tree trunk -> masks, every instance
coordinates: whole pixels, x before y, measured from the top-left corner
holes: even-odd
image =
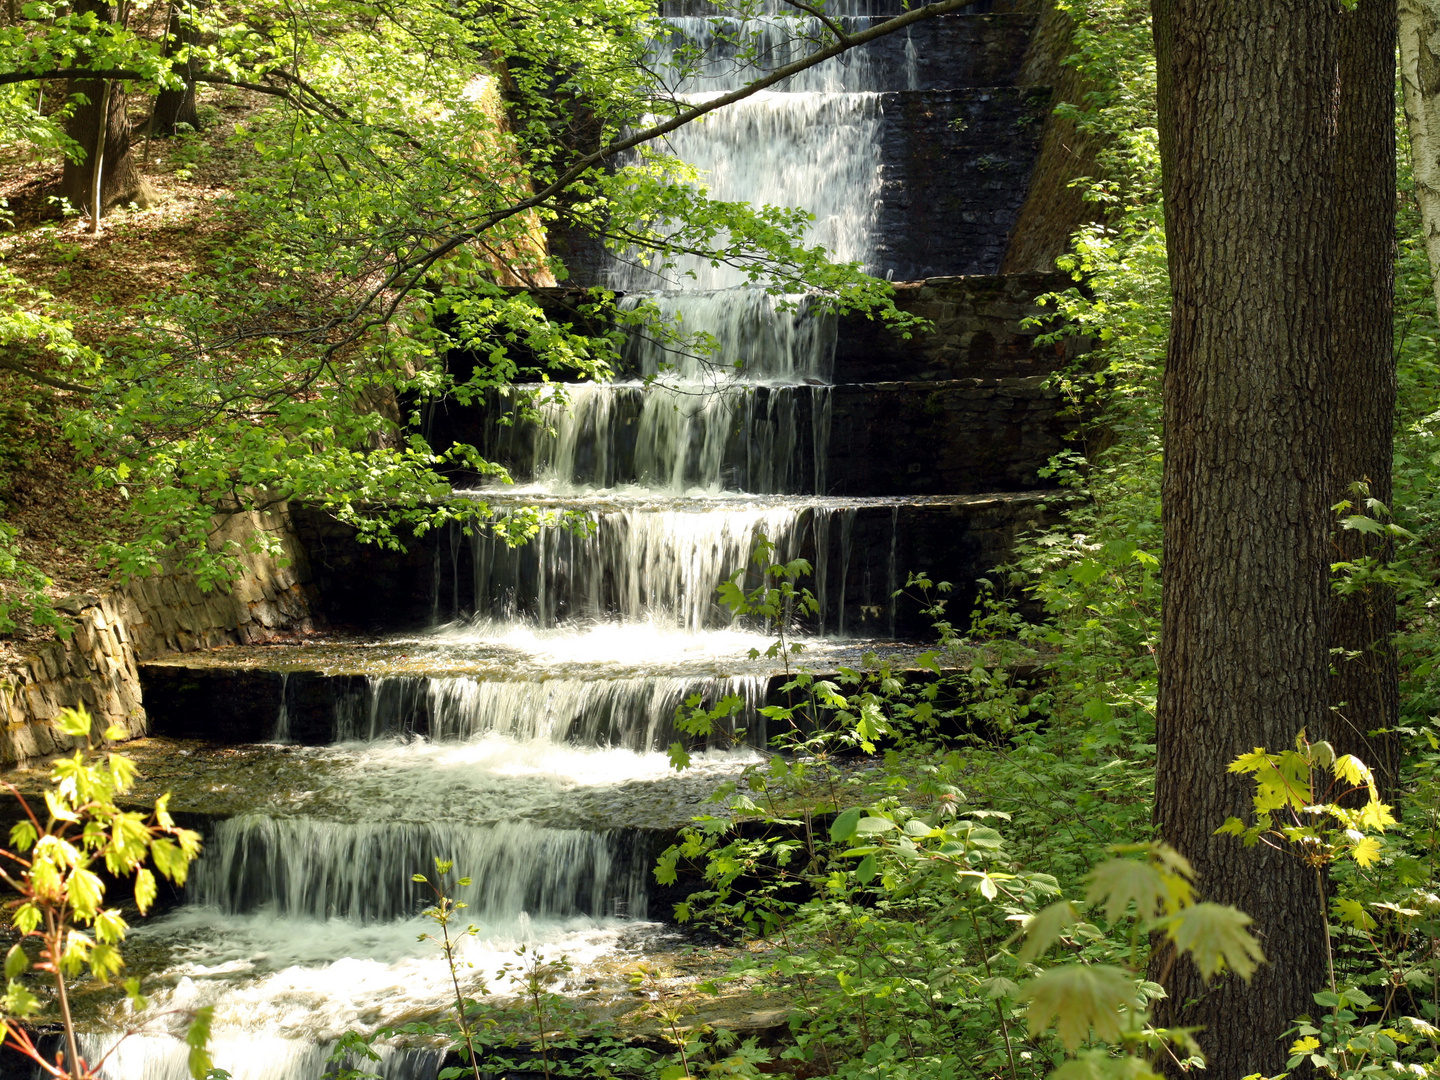
[[[196,84],[188,79],[184,87],[178,90],[161,90],[156,98],[149,124],[151,134],[170,137],[176,134],[176,124],[183,123],[198,131],[200,125],[196,105]],[[191,9],[188,5],[176,4],[171,8],[163,54],[167,59],[178,55],[183,47],[197,45],[199,36],[194,23],[187,17]],[[193,60],[187,66],[187,74],[193,74]]]
[[[1360,0],[1356,11],[1341,15],[1338,32],[1339,82],[1336,164],[1337,247],[1333,283],[1334,367],[1329,379],[1334,399],[1330,427],[1332,503],[1356,499],[1351,487],[1364,482],[1371,496],[1390,507],[1396,375],[1393,348],[1393,312],[1395,191],[1394,90],[1396,7],[1388,0]],[[1393,728],[1398,721],[1398,674],[1392,639],[1396,626],[1395,598],[1392,590],[1375,588],[1362,593],[1331,597],[1329,641],[1332,652],[1331,712],[1318,731],[1342,753],[1353,753],[1373,767],[1387,797],[1394,798],[1399,751],[1393,734],[1369,734]],[[1391,557],[1393,546],[1375,535],[1353,530],[1336,530],[1332,561]]]
[[[79,161],[66,160],[62,174],[60,194],[74,206],[88,213],[92,210],[96,156],[105,91],[103,80],[71,79],[66,95],[83,94],[87,103],[78,107],[66,125],[66,132],[84,151]],[[126,84],[116,80],[110,91],[102,173],[101,210],[131,201],[147,206],[152,197],[129,152],[131,134],[127,111]],[[119,9],[101,0],[75,0],[75,14],[94,12],[101,21],[113,21]],[[77,67],[87,62],[83,56],[77,58]]]
[[[1302,728],[1315,731],[1327,707],[1328,509],[1325,379],[1331,370],[1330,267],[1334,246],[1335,16],[1328,6],[1293,0],[1256,4],[1230,0],[1153,0],[1168,254],[1174,316],[1163,391],[1166,446],[1162,494],[1164,551],[1155,820],[1163,837],[1194,862],[1204,896],[1250,913],[1269,961],[1248,985],[1228,976],[1206,986],[1191,963],[1157,949],[1151,971],[1169,993],[1159,1012],[1162,1024],[1196,1026],[1215,1080],[1281,1072],[1287,1056],[1280,1037],[1295,1016],[1314,1009],[1312,994],[1325,980],[1323,915],[1313,873],[1290,854],[1212,834],[1228,816],[1250,816],[1253,783],[1225,771],[1233,758],[1258,746],[1284,750]]]
[[[1436,298],[1440,306],[1440,0],[1398,0],[1398,15],[1400,67],[1404,107],[1410,140],[1415,187]]]

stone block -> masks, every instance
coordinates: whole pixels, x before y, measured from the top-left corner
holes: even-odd
[[[279,611],[272,603],[266,602],[254,604],[251,611],[255,619],[268,630],[272,630],[282,625],[283,620]]]

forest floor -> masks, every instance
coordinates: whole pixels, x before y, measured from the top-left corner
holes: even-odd
[[[150,209],[115,209],[102,219],[98,236],[90,233],[88,220],[60,214],[52,199],[62,172],[60,159],[0,161],[0,196],[9,218],[0,214],[0,261],[32,287],[49,293],[81,342],[99,350],[128,324],[148,297],[159,295],[204,267],[211,256],[242,225],[224,210],[249,166],[249,147],[236,137],[236,128],[267,104],[262,96],[228,88],[201,94],[199,109],[204,130],[167,139],[138,137],[131,152],[143,159],[142,172],[159,196]],[[113,489],[101,490],[88,480],[95,461],[81,458],[64,432],[73,392],[43,386],[17,372],[0,371],[0,514],[19,531],[20,556],[52,580],[45,590],[52,600],[113,585],[113,575],[98,557],[102,541],[128,535],[123,497]],[[55,631],[22,620],[15,634],[0,639],[0,668]],[[52,369],[45,373],[66,381],[84,382],[83,374]],[[142,127],[149,99],[141,99],[131,122]]]

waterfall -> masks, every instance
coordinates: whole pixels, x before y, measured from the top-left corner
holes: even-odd
[[[777,558],[795,558],[807,507],[792,505],[683,510],[652,506],[620,507],[589,512],[586,532],[560,527],[543,528],[535,538],[517,549],[486,535],[474,539],[475,612],[491,616],[531,618],[541,626],[553,626],[563,620],[614,618],[657,621],[691,632],[728,625],[730,616],[717,599],[716,588],[737,571],[746,569],[759,536],[764,535],[777,546]]]
[[[234,914],[262,911],[281,917],[379,922],[413,917],[435,900],[428,887],[411,879],[418,872],[432,874],[435,858],[450,860],[473,884],[453,889],[454,898],[469,904],[471,919],[511,922],[522,914],[539,917],[598,916],[645,917],[649,846],[635,835],[551,829],[521,821],[469,827],[450,823],[350,823],[247,815],[222,821],[207,842],[207,855],[195,865],[186,895],[189,902]]]
[[[219,1037],[211,1039],[209,1048],[214,1061],[228,1072],[232,1080],[317,1080],[334,1074],[329,1059],[336,1043],[250,1036],[242,1039]],[[108,1080],[142,1077],[146,1080],[191,1080],[189,1065],[190,1048],[181,1038],[145,1034],[129,1036],[115,1048],[100,1075]],[[389,1080],[432,1080],[443,1063],[444,1051],[432,1049],[404,1049],[380,1044],[374,1048],[381,1059],[377,1062],[353,1060],[347,1064],[361,1073]],[[79,1049],[88,1062],[97,1060],[116,1044],[119,1035],[81,1034]]]
[[[502,422],[503,409],[492,413],[481,443],[482,452],[511,461],[510,470],[524,490],[553,495],[583,495],[614,489],[639,489],[645,493],[691,496],[726,492],[808,494],[823,477],[828,441],[830,399],[827,386],[726,383],[712,385],[664,383],[648,386],[627,382],[539,388],[538,406],[544,425],[554,437],[532,428],[517,434],[517,424]]]
[[[550,678],[542,680],[376,676],[366,679],[363,689],[336,700],[336,740],[370,740],[420,730],[433,739],[464,740],[493,734],[521,742],[560,743],[588,747],[621,747],[638,752],[662,750],[678,737],[673,725],[676,709],[697,694],[708,706],[724,697],[739,697],[746,705],[727,732],[717,733],[713,745],[729,746],[728,732],[737,728],[754,729],[768,677],[752,675],[723,677],[663,676],[613,679]]]
[[[882,96],[876,93],[784,92],[764,91],[717,111],[668,135],[668,150],[698,168],[710,197],[726,201],[746,201],[757,207],[793,207],[803,195],[805,208],[814,218],[806,232],[807,243],[824,247],[836,261],[870,263],[881,179]],[[633,254],[616,260],[609,273],[609,286],[623,292],[677,288],[702,291],[743,287],[749,280],[745,270],[698,256],[680,255],[667,270],[654,258],[642,262]]]
[[[495,974],[517,954],[570,957],[577,974],[559,993],[626,993],[622,959],[646,948],[670,913],[652,890],[655,849],[703,807],[718,785],[761,758],[773,628],[735,622],[716,591],[735,574],[747,590],[760,583],[751,555],[763,535],[779,561],[810,559],[819,616],[794,629],[832,663],[850,663],[863,646],[833,639],[896,632],[895,592],[920,542],[899,539],[908,515],[894,499],[832,497],[851,478],[828,475],[831,443],[858,421],[854,395],[832,408],[839,320],[811,295],[774,295],[736,267],[684,254],[670,261],[616,251],[600,273],[627,313],[652,312],[657,323],[624,342],[615,383],[520,386],[536,417],[512,424],[498,392],[479,416],[427,416],[426,425],[455,422],[488,458],[506,463],[518,485],[469,492],[497,518],[527,507],[554,513],[527,544],[512,548],[483,528],[449,527],[405,570],[419,580],[410,609],[431,628],[385,642],[382,658],[282,674],[271,758],[247,761],[251,783],[276,785],[212,827],[179,908],[134,930],[134,954],[152,965],[145,989],[172,1018],[215,1006],[215,1062],[238,1080],[317,1078],[338,1035],[432,1020],[453,1000],[457,971],[465,994],[515,994],[515,980]],[[934,90],[933,29],[917,29],[823,64],[670,134],[665,147],[692,166],[709,198],[808,212],[805,240],[840,261],[877,266],[882,199],[894,191],[895,132],[916,100],[905,92]],[[820,35],[820,22],[773,0],[752,20],[717,15],[704,0],[662,0],[653,64],[676,95],[696,102],[798,58]],[[420,935],[435,929],[421,913],[434,897],[413,875],[432,874],[437,857],[471,880],[453,891],[479,932],[465,936],[455,972]],[[182,1020],[129,1041],[106,1065],[106,1080],[183,1080],[187,1072]],[[389,1080],[433,1080],[443,1061],[433,1049],[385,1047],[362,1069]],[[706,707],[737,697],[741,708],[707,741],[676,732],[676,709],[697,700]],[[900,9],[899,0],[856,0],[839,18],[852,33]],[[664,750],[678,740],[694,751],[694,766],[677,775]],[[113,1010],[102,1023],[124,1029],[132,1017]],[[99,1034],[86,1036],[87,1055],[110,1044]],[[949,41],[979,32],[952,26]]]

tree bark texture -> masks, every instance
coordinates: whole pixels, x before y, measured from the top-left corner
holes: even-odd
[[[1336,149],[1336,246],[1333,285],[1334,368],[1328,380],[1333,394],[1330,429],[1331,504],[1356,499],[1351,487],[1363,481],[1372,497],[1390,507],[1392,495],[1393,423],[1396,395],[1393,320],[1395,190],[1394,75],[1397,17],[1390,0],[1360,0],[1355,11],[1340,15],[1337,41],[1339,86]],[[1394,797],[1399,749],[1393,735],[1369,733],[1392,729],[1398,721],[1398,673],[1392,638],[1397,623],[1393,590],[1375,588],[1362,593],[1331,597],[1329,641],[1332,652],[1331,711],[1318,732],[1341,752],[1357,755],[1374,769],[1387,797]],[[1391,557],[1393,545],[1370,533],[1335,529],[1332,561]]]
[[[1163,393],[1166,446],[1162,497],[1165,546],[1155,819],[1162,836],[1195,864],[1204,896],[1250,913],[1269,961],[1248,985],[1231,976],[1206,985],[1190,962],[1157,949],[1151,972],[1169,991],[1159,1014],[1164,1024],[1197,1026],[1214,1080],[1282,1072],[1287,1056],[1280,1037],[1296,1014],[1309,1011],[1325,976],[1323,910],[1313,873],[1289,854],[1212,834],[1228,816],[1250,817],[1253,784],[1225,770],[1233,758],[1258,746],[1287,749],[1301,729],[1317,730],[1327,707],[1328,509],[1325,379],[1331,370],[1330,266],[1333,255],[1336,17],[1330,7],[1297,0],[1153,0],[1160,130],[1173,321]]]
[[[198,131],[200,125],[196,105],[196,83],[187,79],[183,88],[176,90],[166,89],[159,92],[152,108],[149,129],[152,134],[170,137],[176,135],[176,125],[183,123]],[[199,34],[194,24],[186,16],[190,9],[184,4],[176,4],[171,8],[163,54],[167,58],[177,56],[184,47],[198,44]]]
[[[101,209],[134,201],[147,205],[151,196],[130,153],[131,134],[125,83],[116,80],[109,95],[101,192]],[[102,107],[105,97],[103,80],[71,79],[66,95],[84,94],[86,104],[79,106],[66,124],[66,132],[84,151],[79,161],[66,160],[62,174],[60,194],[74,206],[90,213],[94,187],[94,173]],[[102,21],[114,21],[119,9],[103,0],[76,0],[74,7],[77,14],[92,12]],[[78,65],[85,62],[83,57],[78,57]]]
[[[1415,188],[1437,304],[1440,305],[1440,0],[1398,0],[1398,17],[1400,68],[1404,108],[1410,141]]]

